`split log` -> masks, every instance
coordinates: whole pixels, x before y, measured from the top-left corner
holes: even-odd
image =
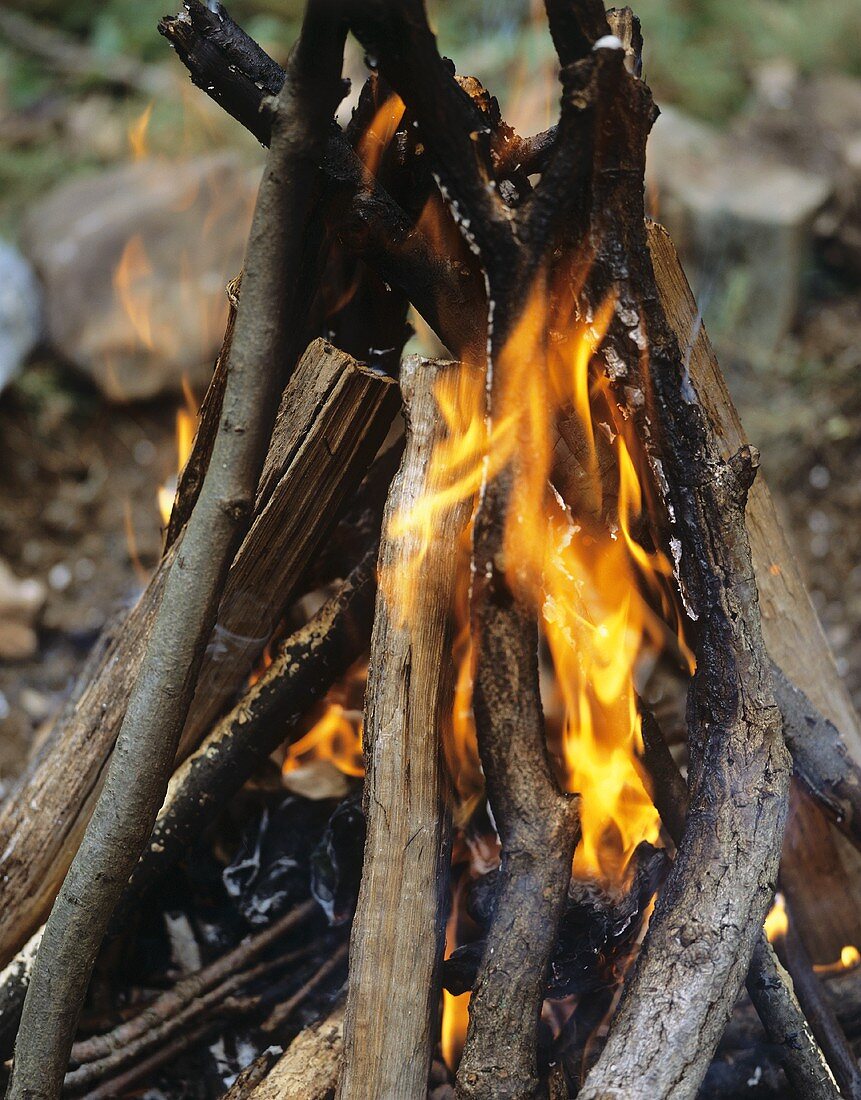
[[[331,1100],[338,1086],[343,1058],[344,1004],[342,999],[328,1017],[306,1029],[294,1040],[260,1085],[250,1095],[248,1100]]]
[[[366,841],[363,874],[351,938],[350,973],[345,1028],[346,1063],[339,1094],[345,1098],[416,1097],[425,1093],[437,1026],[449,865],[450,825],[442,759],[442,738],[452,712],[454,672],[451,662],[451,613],[457,556],[453,549],[469,518],[469,503],[457,503],[438,517],[424,544],[418,532],[398,533],[392,525],[427,493],[445,487],[435,482],[429,460],[445,429],[436,407],[435,385],[458,366],[413,358],[404,361],[401,385],[406,405],[407,441],[401,468],[392,485],[386,509],[379,564],[380,582],[372,640],[364,722]]]
[[[322,341],[315,341],[304,356],[284,397],[279,415],[286,422],[278,437],[284,448],[271,454],[267,470],[283,470],[279,480],[270,479],[268,500],[263,500],[227,580],[219,620],[228,629],[239,620],[257,642],[239,639],[246,664],[218,660],[231,636],[217,627],[205,668],[210,692],[217,690],[225,703],[241,687],[266,640],[260,623],[269,622],[269,634],[296,591],[305,569],[319,551],[339,512],[353,493],[388,430],[400,399],[393,381],[354,362]],[[0,915],[0,962],[8,962],[44,919],[89,817],[131,687],[139,669],[148,632],[162,596],[166,572],[182,543],[180,539],[170,550],[72,713],[57,727],[0,812],[0,872],[4,877],[5,904]],[[206,695],[200,699],[212,713],[212,699]],[[188,722],[196,723],[194,704]]]
[[[749,495],[746,520],[762,616],[763,634],[769,655],[787,677],[842,734],[842,744],[857,768],[861,760],[861,724],[842,681],[764,479],[758,476]],[[805,942],[816,962],[829,962],[838,957],[842,945],[861,942],[861,880],[855,872],[848,879],[821,813],[806,799],[798,801],[787,832],[782,873],[793,903]],[[647,226],[647,238],[661,305],[681,347],[693,386],[712,426],[721,457],[727,458],[745,443],[745,435],[703,324],[701,316],[671,240],[663,227],[651,222]],[[842,754],[841,742],[815,739],[812,731],[803,741],[809,753],[822,753],[821,774],[833,774],[831,763]]]

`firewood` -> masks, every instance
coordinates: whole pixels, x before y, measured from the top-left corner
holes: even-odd
[[[800,1006],[790,977],[782,967],[772,947],[761,930],[756,941],[746,981],[746,987],[770,1041],[774,1044],[795,1094],[801,1100],[835,1100],[840,1095],[832,1073]],[[643,718],[644,763],[651,778],[655,801],[663,822],[676,845],[681,843],[689,804],[687,786],[652,715],[645,711]]]
[[[776,939],[775,945],[790,974],[806,1018],[830,1065],[840,1089],[840,1095],[850,1100],[861,1099],[861,1074],[855,1054],[848,1042],[837,1016],[821,985],[795,926],[791,910],[789,910],[788,926]]]
[[[338,1086],[343,1058],[344,1004],[342,999],[327,1018],[305,1029],[291,1044],[263,1081],[250,1094],[247,1100],[331,1100]]]
[[[247,601],[223,601],[225,626],[256,607],[259,616],[245,632],[256,638],[256,648],[243,646],[245,665],[217,661],[211,654],[205,666],[222,674],[217,686],[209,675],[209,691],[227,702],[242,685],[267,639],[259,624],[268,620],[270,632],[295,593],[304,570],[316,555],[341,508],[356,487],[388,429],[400,399],[394,382],[353,362],[322,341],[316,341],[298,366],[281,409],[287,431],[278,435],[284,449],[271,455],[269,467],[285,469],[261,511],[257,513],[225,587],[225,594],[245,592]],[[7,854],[3,864],[5,903],[0,918],[0,961],[7,962],[45,917],[90,813],[103,769],[109,757],[129,691],[140,666],[144,644],[163,591],[165,573],[181,545],[180,539],[170,550],[74,710],[57,728],[0,812],[0,844]],[[321,394],[320,376],[328,377],[328,396]],[[200,700],[212,711],[212,701],[208,694]],[[188,721],[195,722],[194,704]]]
[[[381,577],[372,639],[364,725],[366,776],[364,801],[367,823],[364,869],[351,940],[350,975],[345,1027],[346,1059],[340,1094],[351,1099],[424,1095],[436,1030],[449,861],[450,827],[442,764],[442,735],[451,718],[454,676],[451,660],[451,608],[457,557],[453,550],[468,520],[469,504],[459,503],[439,517],[423,548],[416,533],[399,534],[392,525],[428,491],[439,487],[429,480],[429,457],[446,430],[437,410],[434,388],[445,375],[460,365],[413,359],[404,362],[401,385],[406,404],[407,440],[401,468],[393,483],[385,512],[379,567]]]
[[[771,658],[789,681],[804,693],[820,714],[840,731],[840,741],[816,738],[813,730],[788,739],[803,751],[802,773],[823,775],[821,788],[829,802],[833,797],[826,777],[833,776],[834,761],[845,751],[857,767],[861,760],[861,727],[835,663],[764,479],[760,475],[752,487],[745,516],[762,614],[763,634]],[[848,880],[821,813],[807,800],[793,799],[799,810],[791,818],[784,850],[783,874],[806,943],[816,961],[827,962],[837,957],[843,944],[861,942],[861,892],[857,872]],[[648,244],[663,309],[685,355],[693,386],[712,424],[722,457],[726,458],[745,443],[745,434],[722,375],[693,296],[669,236],[661,226],[650,222],[647,227]],[[811,767],[811,755],[822,753],[822,763]],[[788,698],[788,692],[777,690],[778,700]]]

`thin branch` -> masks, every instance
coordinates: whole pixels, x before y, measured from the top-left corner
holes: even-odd
[[[290,302],[298,281],[296,265],[302,249],[303,229],[331,116],[343,93],[340,73],[345,29],[327,0],[309,1],[301,36],[291,56],[287,80],[273,107],[272,145],[253,220],[220,425],[210,466],[178,555],[166,581],[165,593],[123,721],[102,795],[48,921],[25,1002],[8,1093],[10,1100],[58,1097],[80,1010],[98,951],[113,910],[141,852],[163,797],[228,568],[252,513],[255,491],[275,413]]]

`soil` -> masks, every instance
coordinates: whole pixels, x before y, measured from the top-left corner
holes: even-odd
[[[176,473],[175,427],[176,400],[137,406],[109,405],[74,376],[52,363],[35,363],[0,399],[0,554],[19,577],[35,577],[46,583],[48,600],[39,622],[39,651],[32,660],[0,665],[0,795],[24,764],[43,726],[48,724],[68,694],[92,644],[111,617],[122,614],[137,598],[161,552],[161,521],[157,504],[157,488]]]

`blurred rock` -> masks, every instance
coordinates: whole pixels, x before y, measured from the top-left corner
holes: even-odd
[[[6,242],[0,241],[0,392],[17,375],[26,358],[39,341],[42,330],[42,299],[41,290],[31,266],[15,248]]]
[[[733,340],[749,348],[771,350],[789,332],[797,313],[803,277],[811,257],[814,224],[833,190],[827,175],[795,170],[761,154],[755,146],[724,135],[674,109],[665,109],[655,126],[648,148],[647,175],[649,189],[657,198],[657,216],[672,232],[706,316],[718,330],[731,328]]]
[[[753,145],[786,164],[817,173],[829,179],[832,189],[831,200],[816,222],[815,228],[825,260],[833,267],[855,276],[861,276],[861,80],[837,73],[801,77],[790,65],[773,62],[759,71],[751,104],[733,126],[733,137],[747,145]]]
[[[0,660],[11,661],[25,660],[35,655],[38,649],[38,639],[34,625],[45,603],[47,594],[45,586],[36,579],[18,579],[4,560],[0,559]]]
[[[62,185],[30,209],[23,226],[22,244],[43,279],[48,337],[59,353],[87,374],[112,401],[147,399],[179,388],[184,373],[193,386],[205,387],[220,343],[227,311],[225,283],[240,270],[259,174],[235,154],[223,153],[171,163],[154,157]]]

